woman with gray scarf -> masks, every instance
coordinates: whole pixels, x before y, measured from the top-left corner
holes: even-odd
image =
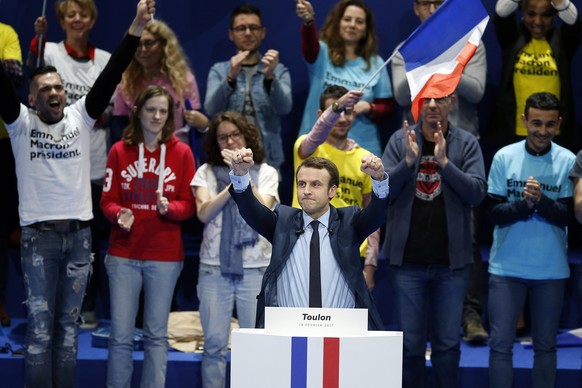
[[[223,158],[220,151],[227,150],[233,152],[243,147],[252,148],[255,164],[250,171],[254,194],[266,207],[273,208],[279,202],[278,191],[278,172],[264,162],[264,152],[258,130],[239,113],[229,111],[217,114],[211,121],[204,146],[208,161],[198,169],[191,184],[196,200],[198,219],[205,224],[200,252],[200,264],[197,291],[200,302],[200,316],[205,339],[202,366],[202,382],[204,388],[225,387],[226,365],[231,319],[235,305],[240,327],[255,328],[256,302],[264,272],[270,261],[271,245],[244,222],[228,191],[231,160],[230,156]]]

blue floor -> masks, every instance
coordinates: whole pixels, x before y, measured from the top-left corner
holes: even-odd
[[[10,255],[9,264],[7,311],[13,316],[12,326],[0,331],[0,347],[9,342],[14,350],[22,347],[24,339],[25,315],[24,294],[17,250],[13,250]],[[91,347],[91,331],[80,331],[77,376],[77,387],[86,388],[101,388],[105,385],[107,350]],[[201,388],[200,375],[201,355],[180,353],[172,351],[169,355],[167,374],[167,388],[181,387]],[[488,346],[473,346],[463,343],[461,358],[461,386],[471,388],[487,388]],[[581,252],[572,252],[569,262],[571,266],[572,276],[567,286],[561,324],[562,328],[582,327],[582,313],[576,292],[576,283],[581,281],[579,272]],[[582,364],[582,346],[558,349],[558,388],[582,388],[581,368]],[[192,255],[188,255],[182,276],[176,291],[176,309],[181,310],[197,310],[196,282],[197,276],[197,259]],[[390,285],[388,281],[386,263],[381,261],[376,275],[375,300],[385,323],[389,329],[394,323],[392,309]],[[23,387],[23,357],[0,353],[0,387]],[[515,388],[531,387],[531,370],[533,363],[533,350],[516,343],[514,348]],[[107,318],[108,310],[106,287],[105,281],[98,304],[98,313],[101,318]],[[144,352],[134,352],[134,381],[139,380]],[[483,249],[483,261],[487,262],[489,250]],[[132,387],[140,386],[136,381]]]
[[[79,337],[79,343],[77,377],[77,386],[84,388],[101,388],[105,386],[107,349],[91,347],[91,330],[81,330]],[[169,355],[167,374],[167,388],[180,387],[201,388],[200,375],[201,355],[197,353],[183,353],[170,350]],[[461,377],[462,387],[477,388],[487,388],[488,346],[473,346],[463,342],[461,352]],[[560,388],[580,388],[581,384],[582,347],[564,347],[558,349],[558,381],[556,386]],[[0,355],[0,372],[1,380],[0,387],[23,387],[23,358],[6,353]],[[531,383],[531,368],[533,364],[533,350],[525,347],[516,342],[514,349],[514,360],[516,387],[529,387]],[[22,347],[25,320],[15,318],[11,327],[4,329],[0,336],[0,345],[9,342],[14,350]],[[137,350],[134,354],[134,380],[138,380],[143,359],[143,352]],[[133,387],[139,387],[138,383],[134,382]],[[430,367],[430,361],[426,364]]]

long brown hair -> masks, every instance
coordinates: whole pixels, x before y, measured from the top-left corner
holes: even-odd
[[[217,138],[217,130],[220,124],[226,121],[231,123],[237,127],[241,132],[245,139],[246,147],[253,151],[253,159],[256,164],[262,163],[265,157],[262,143],[258,129],[253,125],[240,113],[233,111],[226,111],[215,115],[210,122],[209,127],[204,144],[204,149],[207,156],[207,164],[215,166],[225,166]]]
[[[144,142],[143,130],[140,119],[139,114],[148,100],[154,97],[162,96],[167,98],[168,104],[168,116],[164,126],[159,140],[159,144],[166,143],[173,137],[174,127],[174,102],[172,97],[165,88],[157,85],[151,85],[144,88],[137,98],[134,105],[135,111],[130,117],[130,122],[123,132],[123,140],[126,145],[137,145],[140,143]]]
[[[341,0],[334,5],[328,14],[324,23],[320,31],[321,40],[327,43],[330,59],[335,66],[344,66],[346,61],[346,55],[345,44],[339,33],[339,26],[347,7],[354,6],[363,9],[366,15],[366,32],[365,36],[359,43],[356,49],[356,54],[364,59],[367,64],[365,70],[369,70],[371,66],[371,58],[378,54],[378,40],[375,31],[375,25],[373,13],[366,3],[361,0]]]

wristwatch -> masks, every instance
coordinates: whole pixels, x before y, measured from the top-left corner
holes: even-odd
[[[338,101],[335,101],[332,105],[332,111],[336,113],[341,113],[342,109],[341,109],[339,104]]]

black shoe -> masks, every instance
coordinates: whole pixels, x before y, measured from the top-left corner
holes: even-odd
[[[464,321],[462,326],[464,335],[463,336],[463,340],[474,344],[485,344],[489,337],[487,332],[484,328],[480,320],[472,319]]]

